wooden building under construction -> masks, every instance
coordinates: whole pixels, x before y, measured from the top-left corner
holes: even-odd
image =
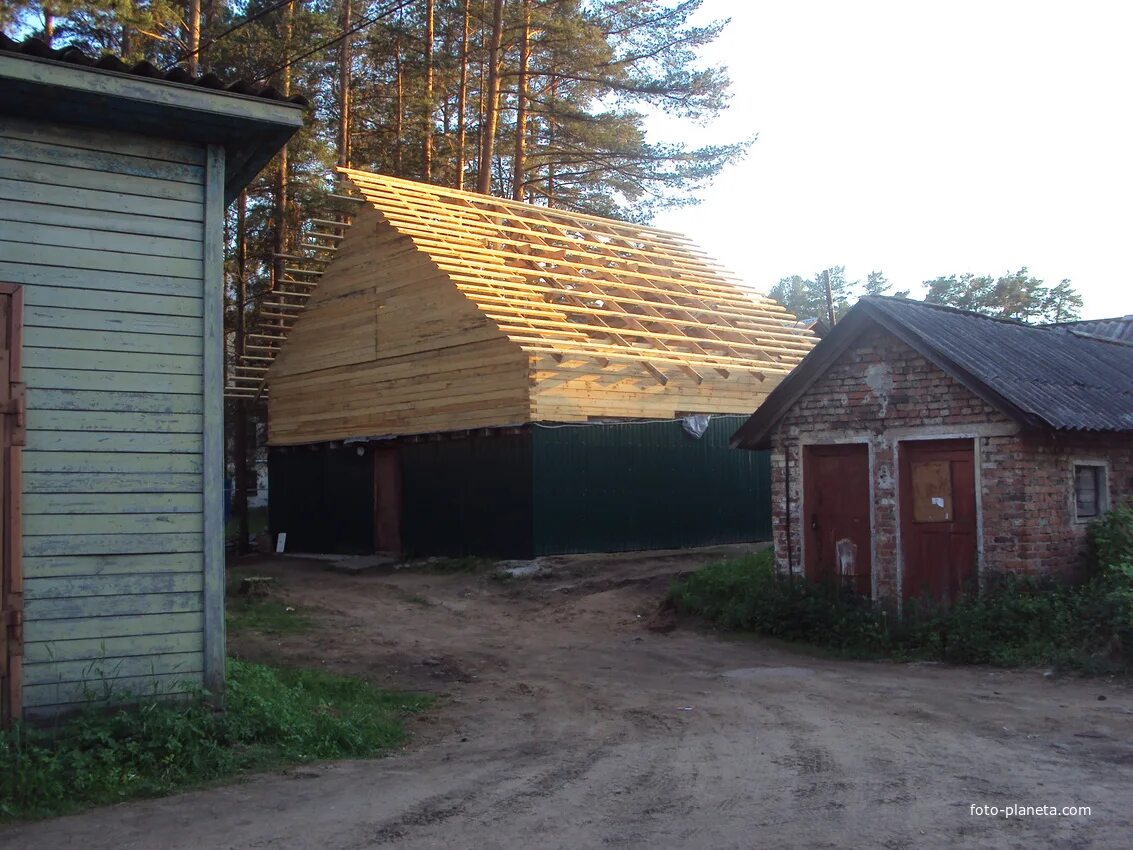
[[[771,532],[767,457],[728,449],[728,436],[810,349],[815,341],[781,306],[742,287],[685,238],[675,233],[352,170],[343,172],[363,201],[309,299],[296,299],[276,335],[286,338],[266,375],[269,404],[271,530],[288,533],[288,549],[525,557],[550,553],[672,547],[763,539]]]

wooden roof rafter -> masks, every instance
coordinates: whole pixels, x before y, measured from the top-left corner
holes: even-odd
[[[237,351],[228,365],[224,393],[227,398],[257,399],[266,393],[266,375],[299,315],[306,306],[325,270],[333,260],[337,248],[326,244],[304,241],[307,237],[326,239],[336,244],[343,238],[352,221],[336,221],[312,218],[308,223],[340,230],[339,234],[317,230],[309,226],[298,233],[294,249],[304,253],[274,253],[272,257],[284,261],[283,274],[276,279],[274,287],[262,296],[253,326],[246,330],[243,351]],[[362,201],[348,196],[331,195],[335,198]]]
[[[744,288],[683,236],[658,229],[341,168],[350,183],[396,232],[409,239],[452,283],[509,337],[532,356],[548,355],[558,362],[581,357],[600,365],[635,363],[663,384],[668,380],[662,369],[678,368],[700,385],[704,380],[703,369],[713,369],[723,378],[738,370],[758,377],[785,374],[814,346],[814,336],[795,325],[794,317],[774,302]]]
[[[610,243],[544,233],[544,241],[550,251],[603,252],[606,258],[635,265],[633,272],[672,283],[674,273],[689,275],[681,281],[699,283],[706,289],[714,289],[725,295],[734,295],[740,280],[698,252],[687,251],[685,256],[675,256],[672,250],[661,252],[640,247],[641,243],[619,247],[613,252]],[[437,235],[450,242],[458,241],[470,246],[482,245],[485,240],[515,249],[531,248],[532,244],[524,239],[507,237],[506,233],[523,236],[531,231],[514,225],[502,224],[495,228],[484,226],[482,218],[471,218],[466,215],[445,215],[445,208],[426,199],[415,201],[413,208],[407,208],[405,192],[390,193],[370,187],[372,197],[385,198],[401,206],[382,206],[383,215],[398,227],[410,230],[416,225],[420,236]],[[788,316],[788,312],[774,301],[753,292],[743,293],[767,310]],[[642,268],[652,269],[657,273],[652,275],[642,272]],[[642,259],[629,259],[635,255]]]

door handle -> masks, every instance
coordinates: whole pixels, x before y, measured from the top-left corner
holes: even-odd
[[[812,530],[818,530],[818,523],[817,514],[813,512],[810,525]]]

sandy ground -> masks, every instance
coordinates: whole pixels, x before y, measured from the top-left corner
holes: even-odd
[[[669,575],[711,560],[712,552],[646,558],[562,560],[550,578],[499,583],[481,575],[443,575],[402,571],[343,576],[315,563],[264,561],[257,572],[277,576],[288,599],[315,612],[321,627],[308,635],[277,639],[238,635],[232,648],[244,656],[320,665],[361,674],[381,683],[443,693],[439,708],[412,724],[414,741],[405,751],[381,760],[316,765],[170,798],[127,804],[0,832],[0,847],[21,848],[559,848],[1090,847],[1133,847],[1133,692],[1126,682],[1044,676],[1039,672],[833,661],[764,642],[726,640],[684,625],[665,634],[649,629]],[[970,805],[1090,805],[1090,816],[972,816]]]

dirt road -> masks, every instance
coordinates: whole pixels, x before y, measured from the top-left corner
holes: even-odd
[[[728,641],[684,627],[663,635],[647,628],[669,575],[709,560],[711,554],[620,560],[580,559],[561,564],[550,578],[499,583],[482,575],[409,573],[342,575],[305,562],[266,563],[258,572],[277,575],[294,604],[313,610],[321,626],[311,634],[284,639],[239,638],[234,649],[249,657],[299,662],[359,673],[383,684],[431,689],[447,695],[439,708],[413,726],[414,742],[405,752],[383,760],[318,765],[167,799],[134,803],[0,832],[0,848],[164,848],[581,848],[1070,847],[1127,848],[1133,845],[1133,693],[1124,682],[1042,676],[1041,672],[832,661],[754,641]],[[1091,806],[1089,816],[972,816],[970,805]]]

